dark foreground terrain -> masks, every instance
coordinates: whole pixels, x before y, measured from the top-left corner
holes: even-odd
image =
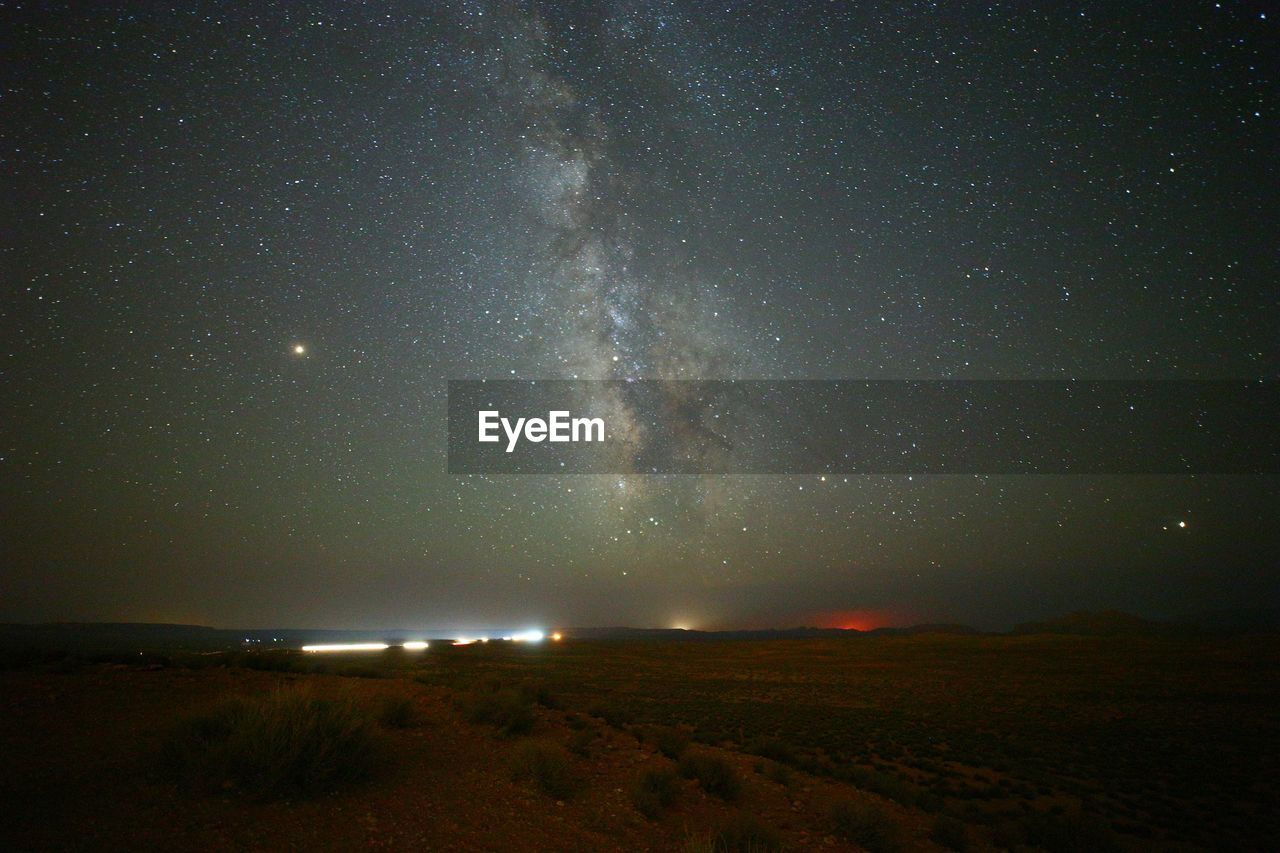
[[[1280,640],[1273,638],[923,636],[753,641],[566,641],[536,645],[494,643],[333,657],[276,650],[99,660],[47,654],[19,656],[1,676],[0,849],[184,849],[687,850],[1017,850],[1274,849],[1279,836]]]

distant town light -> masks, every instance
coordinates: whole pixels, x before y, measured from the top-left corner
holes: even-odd
[[[403,648],[406,650],[416,651],[428,649],[428,643],[424,641],[410,641],[403,644]]]

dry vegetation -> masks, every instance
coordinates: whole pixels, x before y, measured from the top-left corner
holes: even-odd
[[[922,637],[754,642],[577,642],[515,647],[497,644],[333,658],[282,652],[145,659],[146,666],[35,655],[1,677],[8,706],[0,731],[6,761],[0,793],[12,807],[0,824],[0,848],[33,849],[97,846],[109,848],[338,847],[575,850],[1109,850],[1161,848],[1262,849],[1277,836],[1278,648],[1275,639],[1204,640],[1043,637]]]

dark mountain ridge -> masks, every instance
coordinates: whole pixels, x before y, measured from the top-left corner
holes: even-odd
[[[618,626],[570,628],[563,631],[567,638],[593,640],[654,640],[685,641],[764,640],[942,635],[961,636],[1001,635],[1140,636],[1160,637],[1267,632],[1280,631],[1280,613],[1262,609],[1242,615],[1231,613],[1207,613],[1171,621],[1157,621],[1120,611],[1077,611],[1052,619],[1021,623],[1008,632],[985,632],[963,624],[935,623],[866,630],[798,626],[787,628],[712,631]],[[227,629],[196,625],[160,623],[128,623],[59,622],[34,624],[0,623],[0,647],[58,649],[71,652],[202,651],[265,648],[296,648],[308,643],[386,642],[393,645],[411,639],[452,640],[458,632],[432,630],[380,629],[356,630],[276,628],[272,629]],[[467,632],[496,638],[505,632],[496,630]]]

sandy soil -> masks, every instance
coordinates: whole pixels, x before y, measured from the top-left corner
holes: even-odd
[[[704,794],[693,781],[683,780],[680,801],[655,821],[645,820],[632,806],[629,786],[642,769],[671,763],[627,732],[592,722],[598,735],[587,756],[572,759],[585,787],[567,801],[556,801],[527,782],[514,780],[510,761],[521,740],[501,737],[490,728],[463,722],[446,690],[400,679],[359,679],[272,673],[230,668],[152,670],[115,664],[94,666],[67,673],[34,672],[0,673],[0,752],[4,757],[0,771],[0,848],[19,850],[273,850],[360,849],[482,851],[680,851],[691,836],[704,835],[738,809],[752,813],[778,831],[789,850],[856,850],[832,836],[827,815],[835,797],[871,799],[900,821],[909,849],[930,849],[927,818],[876,796],[797,772],[785,787],[753,771],[759,759],[725,751],[745,782],[742,800],[731,806]],[[375,702],[381,692],[411,695],[423,719],[417,728],[388,731],[394,757],[375,779],[316,800],[253,803],[231,792],[211,797],[180,790],[157,771],[155,759],[163,735],[176,720],[230,694],[254,694],[302,681],[322,692],[351,692]],[[565,744],[572,734],[562,712],[539,708],[534,737]]]

